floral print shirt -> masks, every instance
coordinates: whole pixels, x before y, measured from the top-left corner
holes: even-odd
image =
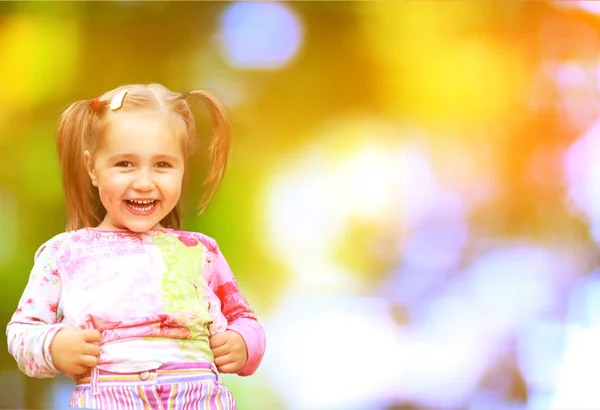
[[[239,290],[235,279],[215,240],[202,234],[161,228],[142,233],[85,228],[59,234],[41,246],[35,255],[35,262],[28,282],[17,309],[7,327],[8,348],[22,372],[31,377],[42,378],[54,377],[58,373],[48,350],[55,334],[64,327],[99,330],[101,334],[101,354],[97,368],[115,372],[140,372],[156,368],[165,363],[198,362],[214,362],[209,342],[210,336],[228,329],[238,332],[247,344],[248,361],[238,374],[244,376],[254,373],[261,361],[265,350],[264,331],[248,303]]]

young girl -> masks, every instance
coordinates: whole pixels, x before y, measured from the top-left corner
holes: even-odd
[[[68,216],[67,230],[39,247],[29,281],[17,309],[7,327],[8,346],[21,371],[30,377],[49,378],[62,371],[77,383],[69,406],[100,409],[235,409],[236,405],[230,392],[222,383],[219,372],[252,375],[261,362],[265,348],[265,334],[240,290],[216,242],[203,234],[179,230],[180,216],[178,205],[189,158],[195,144],[195,122],[187,100],[201,98],[210,109],[215,124],[206,194],[201,203],[202,211],[220,184],[226,165],[229,146],[229,123],[219,103],[203,90],[184,94],[172,92],[159,85],[130,85],[110,91],[98,98],[74,103],[64,112],[60,121],[57,144],[62,170]]]

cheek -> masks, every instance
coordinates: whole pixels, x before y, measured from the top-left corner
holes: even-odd
[[[105,198],[109,198],[115,196],[121,196],[128,185],[129,181],[126,175],[122,174],[116,174],[106,173],[98,176],[98,187],[101,197]]]
[[[163,186],[163,189],[171,195],[179,196],[181,192],[182,186],[183,177],[183,173],[176,173],[178,174],[165,175],[162,186]]]

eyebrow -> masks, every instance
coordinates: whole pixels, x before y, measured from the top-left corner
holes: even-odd
[[[108,160],[110,162],[114,161],[118,159],[131,159],[138,158],[138,156],[134,154],[127,153],[124,153],[120,154],[115,154],[109,157]],[[167,160],[173,162],[179,162],[180,160],[176,157],[171,155],[165,154],[158,154],[152,156],[152,159],[157,160]]]

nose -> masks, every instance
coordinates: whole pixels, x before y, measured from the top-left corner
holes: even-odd
[[[155,185],[149,172],[144,170],[140,170],[140,171],[136,173],[134,183],[133,181],[132,188],[138,191],[150,191],[154,189]]]

